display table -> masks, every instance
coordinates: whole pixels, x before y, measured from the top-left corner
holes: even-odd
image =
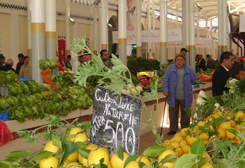
[[[24,150],[28,149],[34,151],[40,150],[45,141],[41,141],[40,143],[36,143],[28,144],[24,143],[24,138],[20,138],[16,133],[16,131],[24,130],[29,129],[27,130],[32,130],[40,126],[50,123],[44,119],[37,119],[33,121],[29,120],[23,123],[19,123],[17,120],[7,121],[5,122],[10,130],[13,134],[15,139],[6,144],[1,147],[0,146],[0,151],[4,151],[5,152],[0,152],[0,160],[3,159],[8,154],[12,151],[20,150]],[[168,106],[166,102],[166,98],[161,91],[158,94],[158,113],[156,113],[156,111],[157,101],[151,100],[144,98],[143,99],[146,105],[147,113],[153,112],[152,113],[152,119],[154,122],[157,121],[157,127],[161,129],[162,123],[162,119],[164,119],[163,125],[167,125],[169,123],[168,116]],[[90,108],[85,110],[83,109],[79,109],[75,111],[73,111],[66,116],[64,117],[60,117],[70,122],[71,122],[76,118],[78,118],[78,121],[81,123],[88,121],[91,121],[92,117],[92,113],[93,107],[92,105]],[[193,89],[194,93],[193,97],[193,101],[192,110],[194,111],[196,108],[196,102],[197,96],[200,90],[204,90],[208,96],[212,96],[212,83],[210,82],[200,86],[200,88],[197,88]],[[142,124],[143,123],[147,123],[147,120],[143,111],[142,109],[141,122],[141,126]],[[152,131],[148,125],[145,129],[141,129],[141,135],[145,133]],[[46,130],[42,130],[41,134],[43,132]]]

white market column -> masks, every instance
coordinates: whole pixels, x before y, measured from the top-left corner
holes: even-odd
[[[46,58],[51,58],[55,60],[56,60],[56,0],[46,0],[46,21],[45,28],[46,48]]]
[[[141,33],[142,29],[141,22],[141,10],[142,12],[141,5],[142,5],[141,0],[137,0],[136,12],[137,14],[137,22],[136,27],[137,31],[136,29],[137,35],[137,57],[142,57],[142,46]]]
[[[220,56],[223,51],[223,29],[224,25],[223,24],[223,0],[219,0],[218,3],[218,57],[220,57]]]
[[[168,34],[167,31],[168,33],[167,20],[167,0],[160,0],[159,4],[160,6],[160,62],[161,64],[166,63],[167,63],[168,56],[167,47]]]
[[[31,46],[31,0],[27,0],[27,36],[28,36],[27,40],[28,46],[27,45],[28,49],[27,47],[28,51],[28,54],[30,62],[32,62],[32,58],[31,51],[32,53]]]
[[[200,23],[200,19],[199,15],[200,13],[198,8],[197,13],[197,21],[196,34],[197,34],[196,37],[199,38],[200,36],[200,25],[199,27]],[[200,53],[200,48],[197,48],[196,50],[199,55]]]
[[[15,67],[18,62],[18,57],[17,57],[19,53],[19,24],[18,19],[19,21],[19,16],[17,12],[16,11],[12,11],[14,12],[11,12],[10,19],[10,38],[11,50],[10,55],[11,53],[11,60],[12,58],[15,64],[14,67]],[[4,24],[3,22],[2,24]],[[5,61],[7,61],[6,59]]]
[[[39,63],[38,63],[40,59],[44,59],[45,57],[45,1],[43,0],[31,0],[31,24],[32,40],[31,38],[32,44],[32,79],[39,83],[43,83],[45,81],[44,80],[41,74],[42,70],[39,67]]]
[[[101,3],[101,21],[100,25],[101,29],[100,31],[101,37],[101,49],[106,49],[107,51],[108,47],[108,1],[106,0],[102,0]]]
[[[182,47],[185,48],[186,48],[186,20],[187,20],[185,12],[186,11],[186,7],[185,0],[182,0]],[[181,51],[177,51],[178,55],[180,52]]]
[[[152,0],[152,29],[154,32],[155,28],[155,0]],[[156,58],[156,55],[155,42],[152,42],[152,57],[155,58]]]
[[[93,30],[94,34],[93,45],[93,51],[94,49],[93,53],[96,54],[98,54],[99,53],[98,42],[99,31],[98,30],[99,25],[98,22],[98,6],[95,6],[94,4],[93,9]]]
[[[65,0],[65,2],[66,8],[65,6],[66,14],[66,38],[65,36],[66,44],[66,56],[70,54],[70,44],[71,38],[70,35],[71,35],[70,31],[71,33],[70,28],[70,7],[71,3],[70,5],[71,1],[69,0]]]
[[[119,29],[118,27],[119,35],[118,47],[119,49],[119,58],[125,66],[126,64],[127,66],[127,46],[126,48],[127,42],[126,19],[126,11],[127,1],[125,0],[119,0],[118,3],[118,16],[119,24],[118,22]]]
[[[189,50],[190,48],[190,22],[189,17],[190,19],[190,12],[191,14],[190,9],[190,1],[185,1],[185,16],[187,19],[186,18],[186,23],[185,28],[186,26],[186,33],[185,31],[186,37],[186,49]],[[186,62],[189,66],[190,64],[190,53],[188,52],[186,52]]]
[[[190,18],[189,16],[190,20],[190,43],[189,48],[190,58],[189,63],[191,67],[195,70],[195,2],[194,0],[190,0]]]
[[[212,38],[212,29],[213,31],[212,24],[212,16],[210,19],[210,27],[209,38],[213,39]],[[212,55],[212,51],[213,47],[210,47],[209,50],[209,54]],[[212,45],[214,45],[213,42]],[[211,57],[214,58],[214,57],[215,56]]]
[[[151,17],[150,4],[151,0],[147,0],[147,30],[151,30]],[[151,58],[151,42],[148,42],[148,45],[147,58]]]
[[[227,16],[227,0],[223,0],[222,9],[223,7],[222,13],[223,11],[222,15],[223,13],[223,32],[222,34],[223,48],[222,47],[224,53],[225,50],[226,52],[228,48],[227,45],[227,31],[228,27]]]

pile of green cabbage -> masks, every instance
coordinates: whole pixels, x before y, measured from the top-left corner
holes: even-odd
[[[0,114],[6,109],[9,118],[17,120],[20,122],[26,121],[26,119],[33,120],[40,118],[44,118],[44,113],[60,115],[61,116],[65,116],[71,112],[78,109],[79,107],[85,109],[89,108],[93,103],[94,91],[94,87],[89,87],[85,88],[73,82],[72,82],[71,78],[75,78],[72,74],[66,73],[61,73],[59,77],[54,79],[55,83],[60,91],[60,93],[56,92],[52,92],[47,94],[46,98],[39,92],[44,91],[51,91],[53,90],[50,85],[46,84],[40,84],[32,80],[27,80],[25,85],[18,77],[16,78],[12,72],[5,73],[5,71],[0,71],[0,77],[3,73],[7,79],[13,79],[7,82],[11,84],[1,84],[1,86],[9,88],[8,89],[9,96],[5,98],[0,96]],[[61,94],[66,96],[66,98],[62,98]]]
[[[46,58],[44,59],[39,60],[39,67],[44,70],[45,69],[49,68],[50,67],[59,67],[59,63],[54,60],[55,59]]]

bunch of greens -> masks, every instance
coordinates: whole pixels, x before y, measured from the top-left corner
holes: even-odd
[[[7,84],[12,84],[17,82],[20,81],[18,75],[14,72],[11,70],[7,71],[0,71],[0,80],[1,78],[0,83],[0,85]]]
[[[44,59],[39,60],[39,67],[44,70],[45,69],[49,68],[50,67],[59,67],[59,63],[54,60],[55,59],[46,58]]]
[[[36,80],[28,80],[26,81],[26,85],[27,85],[29,89],[32,94],[37,93],[41,91],[40,86],[40,84],[36,82],[34,81]]]

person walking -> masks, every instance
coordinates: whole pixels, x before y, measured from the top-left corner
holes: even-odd
[[[225,87],[227,81],[231,76],[229,69],[232,68],[232,67],[234,63],[234,58],[232,53],[227,51],[226,51],[222,53],[220,57],[220,64],[215,71],[213,75],[212,82],[212,92],[213,96],[222,95],[223,93],[223,91],[226,91],[226,93],[229,89]]]
[[[167,135],[174,135],[178,129],[179,105],[180,106],[181,116],[181,129],[189,126],[190,122],[190,117],[185,110],[185,108],[188,108],[192,106],[193,97],[193,93],[192,86],[196,80],[197,76],[195,72],[191,67],[186,64],[185,63],[186,60],[184,55],[178,55],[175,59],[175,63],[169,66],[167,69],[162,83],[163,93],[167,98],[167,101],[169,105],[170,130]]]
[[[24,59],[24,65],[22,65],[19,73],[19,77],[32,78],[32,66],[30,62],[29,61],[29,56],[25,56]]]

